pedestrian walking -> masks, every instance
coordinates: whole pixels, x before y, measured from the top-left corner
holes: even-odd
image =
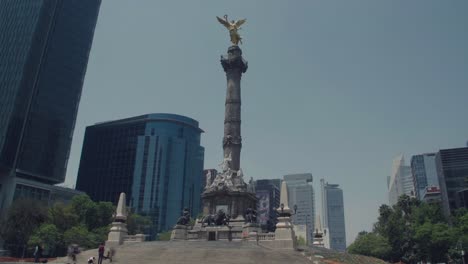
[[[107,252],[107,256],[105,256],[105,259],[108,259],[111,263],[113,260],[113,258],[115,254],[115,249],[112,247],[110,247]]]
[[[99,245],[98,252],[98,264],[102,264],[102,262],[104,258],[104,254],[105,250],[104,243],[102,243]]]
[[[40,261],[40,259],[42,255],[42,250],[43,250],[41,245],[37,244],[35,248],[35,250],[33,254],[34,256],[34,263],[39,263]]]

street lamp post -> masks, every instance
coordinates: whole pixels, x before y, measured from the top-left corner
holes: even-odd
[[[462,262],[463,264],[467,263],[465,261],[465,252],[463,248],[462,240],[460,239],[459,239],[456,244],[455,250],[457,251],[460,250]]]
[[[459,242],[461,250],[461,254],[462,262],[463,264],[467,264],[465,262],[465,253],[461,239],[460,238]]]

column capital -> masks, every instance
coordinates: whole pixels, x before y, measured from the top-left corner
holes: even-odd
[[[242,58],[242,50],[237,46],[232,46],[228,48],[228,52],[227,56],[225,56],[221,55],[221,63],[224,70],[226,72],[237,69],[244,73],[246,72],[248,67],[248,62]]]

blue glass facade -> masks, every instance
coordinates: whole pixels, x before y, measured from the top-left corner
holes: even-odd
[[[313,180],[313,177],[311,173],[302,173],[300,174],[292,174],[286,175],[282,178],[287,184],[289,200],[289,206],[292,210],[296,204],[297,208],[297,212],[292,218],[292,223],[299,225],[306,225],[307,232],[307,236],[306,240],[311,244],[313,240],[313,235],[315,224],[315,196],[314,189],[312,184]]]
[[[436,166],[435,159],[436,153],[429,153],[427,154],[414,155],[411,159],[411,170],[413,178],[415,193],[417,198],[423,201],[424,197],[423,196],[427,187],[439,187],[439,183],[438,183]]]
[[[200,136],[203,131],[199,127],[197,121],[183,116],[171,114],[150,114],[142,116],[102,123],[87,127],[83,147],[77,182],[77,189],[86,192],[95,200],[117,202],[120,192],[127,192],[130,207],[138,213],[151,216],[157,232],[170,229],[176,222],[182,211],[186,206],[191,211],[192,216],[196,216],[200,209],[200,196],[202,187],[204,152],[204,148],[200,146]]]
[[[321,180],[322,196],[322,204],[323,222],[323,226],[329,230],[329,234],[328,235],[330,248],[341,251],[346,251],[346,235],[345,226],[344,205],[343,192],[338,186],[338,184],[331,184],[325,183],[323,179]]]
[[[424,190],[427,185],[426,172],[425,173],[424,161],[424,157],[421,155],[416,155],[411,158],[411,170],[412,172],[415,189],[415,193],[417,198],[421,200],[422,200],[421,194]]]
[[[101,0],[1,0],[0,5],[0,65],[0,166],[3,171],[14,170],[16,176],[48,183],[59,183],[64,181],[69,152],[84,78]]]

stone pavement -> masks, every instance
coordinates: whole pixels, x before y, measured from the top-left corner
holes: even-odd
[[[137,264],[156,264],[160,263],[169,264],[195,264],[199,263],[226,264],[257,263],[280,264],[293,264],[312,263],[298,252],[292,251],[281,251],[268,249],[248,242],[208,241],[154,241],[150,242],[137,243],[124,245],[116,248],[116,254],[114,263],[118,264],[122,263]],[[90,256],[97,257],[97,249],[85,251],[78,255],[77,260],[77,264],[85,264]],[[68,258],[58,258],[54,263],[69,263]],[[110,263],[107,259],[102,264]]]
[[[382,264],[386,262],[373,258],[334,251],[316,247],[304,248],[301,252],[289,250],[274,250],[259,246],[252,242],[204,241],[154,241],[147,242],[127,244],[116,248],[116,255],[113,263],[118,264],[164,264],[196,264],[200,263],[217,264],[260,264],[265,263],[270,264],[300,264],[304,263],[313,264]],[[77,260],[77,264],[86,264],[89,257],[93,256],[97,258],[97,249],[85,251],[78,255]],[[60,258],[50,263],[70,263],[67,258]],[[105,260],[102,264],[110,264],[109,260]]]

